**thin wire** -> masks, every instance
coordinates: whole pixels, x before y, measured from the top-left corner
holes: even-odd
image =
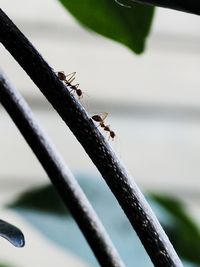
[[[183,266],[178,256],[152,210],[132,177],[114,153],[111,148],[94,123],[80,104],[66,88],[53,71],[52,69],[28,40],[19,30],[0,8],[0,40],[17,61],[24,69],[30,77],[53,106],[74,134],[85,150],[91,158],[120,204],[144,246],[152,261],[156,267],[181,267]]]
[[[99,262],[102,267],[125,267],[102,224],[93,208],[71,172],[64,162],[49,138],[41,127],[37,121],[28,105],[20,94],[15,88],[14,86],[9,83],[4,75],[0,71],[0,101],[16,125],[38,159],[52,182],[59,195],[71,213],[85,237]]]
[[[117,1],[119,0],[114,0],[117,4],[123,7],[127,8],[131,8],[131,6],[123,4],[124,3]]]

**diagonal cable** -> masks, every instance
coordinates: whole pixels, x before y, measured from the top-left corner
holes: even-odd
[[[146,200],[133,179],[114,153],[108,143],[94,124],[92,120],[80,104],[74,97],[67,88],[58,78],[52,69],[28,40],[0,8],[0,41],[27,73],[52,105],[77,138],[100,172],[121,206],[130,222],[135,230],[152,261],[156,267],[182,267],[182,264],[172,245]]]
[[[58,153],[46,134],[36,120],[29,107],[23,98],[16,90],[13,85],[9,84],[4,75],[0,72],[0,101],[24,137],[45,170],[58,193],[76,221],[94,253],[99,263],[103,267],[125,267],[100,221],[85,195],[61,157]]]
[[[200,15],[200,1],[198,0],[131,0],[129,1],[137,2],[143,4],[153,5],[155,6],[167,8],[173,9],[189,13],[192,13],[196,15]]]

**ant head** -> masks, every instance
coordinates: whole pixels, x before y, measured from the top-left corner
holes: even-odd
[[[66,78],[66,74],[65,76],[64,72],[60,71],[59,70],[58,75],[59,80],[64,81]]]
[[[94,115],[93,114],[92,119],[97,122],[102,122],[102,119],[100,115]]]

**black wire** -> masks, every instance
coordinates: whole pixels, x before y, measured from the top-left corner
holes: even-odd
[[[68,168],[45,133],[41,128],[24,99],[11,84],[9,84],[5,77],[0,72],[0,101],[9,114],[42,165],[63,201],[72,214],[94,253],[101,266],[112,267],[125,267],[100,221],[85,195]]]
[[[173,9],[181,11],[188,13],[192,13],[198,15],[200,15],[200,1],[198,0],[129,0],[133,2],[137,2],[143,4],[147,4],[156,6],[161,7]]]
[[[57,77],[52,69],[44,60],[38,52],[28,40],[13,23],[1,9],[0,11],[0,40],[6,48],[27,73],[56,110],[74,134],[101,173],[106,182],[121,206],[130,222],[134,228],[145,248],[155,266],[160,267],[181,267],[182,264],[169,240],[147,202],[132,178],[113,152],[108,143],[94,124],[92,120],[79,103],[70,92]]]

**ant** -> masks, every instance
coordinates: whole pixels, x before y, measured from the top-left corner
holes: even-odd
[[[105,120],[108,115],[108,114],[109,113],[105,112],[104,116],[98,115],[93,115],[92,118],[95,122],[99,122],[99,126],[103,128],[105,131],[109,132],[110,135],[109,138],[111,137],[113,141],[116,135],[115,132],[110,129],[110,125],[105,125],[104,120],[105,122]]]
[[[66,75],[63,71],[61,71],[57,72],[57,73],[59,80],[64,81],[66,85],[67,85],[72,89],[70,90],[76,92],[77,96],[78,94],[79,99],[83,94],[82,90],[79,87],[78,89],[79,85],[80,84],[77,84],[73,85],[72,83],[75,79],[76,72],[72,72],[72,73]]]

